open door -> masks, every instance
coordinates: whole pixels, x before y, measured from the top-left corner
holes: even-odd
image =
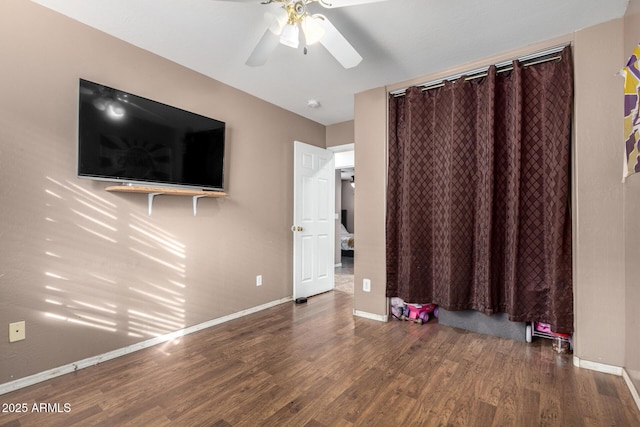
[[[297,141],[294,141],[294,223],[292,227],[294,242],[293,246],[294,258],[293,298],[307,297],[331,290],[334,286],[334,256],[335,252],[334,237],[335,173],[333,152]]]

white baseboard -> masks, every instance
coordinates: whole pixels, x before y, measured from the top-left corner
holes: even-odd
[[[384,322],[388,322],[388,315],[382,315],[365,312],[353,309],[353,315],[356,316],[365,318],[378,321]]]
[[[599,372],[622,376],[623,369],[622,367],[584,360],[581,359],[576,356],[573,356],[573,362],[574,366],[581,368],[592,370]]]
[[[622,371],[622,376],[629,389],[636,404],[639,410],[640,410],[640,396],[638,391],[634,385],[626,370],[624,368]]]
[[[122,348],[65,365],[22,378],[6,383],[0,385],[0,395],[44,381],[107,361],[124,355],[162,343],[223,323],[285,303],[292,301],[292,297],[284,298],[214,319],[157,337]]]

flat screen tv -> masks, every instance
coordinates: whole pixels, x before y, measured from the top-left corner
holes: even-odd
[[[80,79],[79,87],[78,176],[94,179],[132,184],[184,187],[220,191],[224,190],[225,123],[220,121],[86,80]]]

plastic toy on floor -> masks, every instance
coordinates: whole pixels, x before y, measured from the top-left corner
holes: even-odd
[[[422,304],[406,303],[406,305],[402,299],[396,297],[391,299],[391,312],[392,316],[400,320],[405,320],[420,324],[427,323],[431,316],[438,318],[438,308],[436,304],[428,303],[430,304]]]
[[[573,347],[572,334],[568,333],[560,333],[552,331],[550,324],[541,322],[532,322],[526,325],[526,342],[532,342],[532,337],[539,337],[551,339],[553,340],[552,347],[557,353],[568,353],[573,351]]]
[[[391,316],[399,320],[403,320],[405,306],[404,301],[400,298],[396,297],[392,297],[394,298],[391,298]]]
[[[431,315],[436,318],[438,317],[438,309],[437,305],[429,303],[430,304],[414,304],[408,303],[404,313],[406,320],[421,324],[426,323],[429,321]]]

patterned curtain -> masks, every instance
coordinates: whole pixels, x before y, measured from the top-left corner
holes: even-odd
[[[562,51],[560,60],[525,67],[516,61],[511,72],[499,73],[491,66],[486,77],[467,81],[463,77],[440,88],[424,91],[417,87],[409,88],[404,96],[389,98],[389,151],[386,246],[387,260],[387,297],[397,296],[408,302],[438,304],[448,310],[476,310],[489,315],[500,312],[508,313],[511,321],[538,321],[550,323],[554,331],[573,331],[573,304],[571,254],[570,150],[573,86],[571,52],[568,46]]]

